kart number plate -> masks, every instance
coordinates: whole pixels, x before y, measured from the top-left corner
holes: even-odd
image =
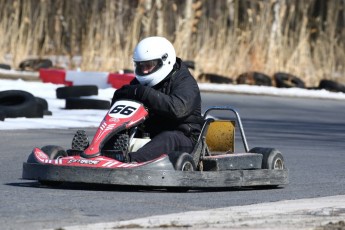
[[[110,116],[114,118],[125,118],[133,116],[140,106],[142,106],[141,104],[133,101],[122,101],[124,100],[115,102],[109,112],[109,116]]]

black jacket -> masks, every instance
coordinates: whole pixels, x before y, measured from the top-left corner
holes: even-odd
[[[125,86],[115,91],[112,103],[119,99],[133,99],[141,102],[149,109],[149,117],[143,124],[146,132],[150,133],[151,138],[163,131],[172,130],[181,130],[187,136],[191,136],[195,141],[195,137],[199,135],[203,121],[201,114],[201,101],[200,92],[196,81],[180,58],[178,58],[171,73],[161,82],[153,87],[143,86],[135,79],[130,83],[130,86]]]

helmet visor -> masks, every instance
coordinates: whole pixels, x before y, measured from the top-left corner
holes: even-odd
[[[142,61],[138,62],[134,62],[135,68],[135,73],[138,75],[143,76],[148,75],[158,70],[163,64],[162,60],[160,59],[155,59],[157,60]]]

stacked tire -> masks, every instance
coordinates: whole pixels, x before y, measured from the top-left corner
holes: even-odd
[[[48,104],[46,100],[42,98],[36,97],[30,93],[25,91],[19,90],[9,90],[5,91],[0,91],[0,120],[4,120],[6,118],[15,118],[19,117],[34,118],[41,118],[45,115],[51,115],[51,113],[48,109]]]
[[[1,63],[0,64],[0,69],[9,70],[11,70],[11,66],[7,64]]]
[[[319,89],[324,89],[328,91],[335,92],[340,92],[345,93],[345,85],[342,84],[332,80],[331,80],[324,79],[319,82]]]
[[[53,67],[53,62],[49,59],[29,59],[22,61],[19,65],[19,69],[22,71],[38,71],[42,68],[49,68]]]
[[[233,82],[233,80],[231,78],[224,76],[211,73],[202,73],[198,76],[198,80],[203,81],[201,82],[206,82],[220,84],[232,84]]]
[[[79,86],[72,86],[60,87],[56,89],[56,95],[58,99],[65,99],[66,103],[65,105],[65,109],[71,110],[76,109],[87,109],[108,110],[110,107],[110,100],[102,100],[89,98],[85,98],[83,97],[98,95],[98,87],[95,85],[81,85]]]
[[[281,88],[305,88],[305,83],[299,78],[298,77],[288,73],[282,72],[278,72],[273,75],[276,85],[276,87]]]
[[[263,73],[253,71],[255,72],[246,72],[239,75],[236,80],[237,84],[255,85],[260,86],[272,86],[272,83],[271,78],[267,75]]]

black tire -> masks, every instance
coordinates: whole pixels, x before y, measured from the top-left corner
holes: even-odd
[[[53,67],[53,64],[51,60],[49,59],[40,59],[36,64],[34,68],[37,71],[39,71],[39,69],[44,68],[49,68]]]
[[[66,100],[66,104],[65,109],[70,109],[68,110],[77,109],[89,109],[106,110],[110,109],[110,101],[104,100],[93,99],[75,98],[67,98]]]
[[[48,155],[49,159],[54,160],[52,159],[57,159],[61,157],[65,157],[68,156],[67,153],[62,147],[53,145],[46,145],[41,148],[42,151]],[[27,162],[30,163],[38,163],[33,154],[34,153],[31,153],[28,158]]]
[[[236,80],[237,84],[257,85],[260,86],[272,86],[272,82],[271,78],[267,75],[263,73],[257,72],[245,72],[247,73],[240,74],[237,78]]]
[[[48,110],[48,103],[44,98],[36,97],[35,98],[35,99],[37,103],[37,105],[38,103],[43,110]]]
[[[169,156],[171,162],[173,163],[175,170],[182,171],[194,171],[196,170],[196,166],[194,162],[193,157],[188,153],[180,153],[176,152],[174,153],[170,153]],[[187,187],[170,187],[166,189],[169,192],[174,192],[179,193],[186,192],[191,188]]]
[[[196,170],[196,166],[194,162],[193,157],[188,153],[182,153],[177,159],[175,165],[174,164],[175,170],[184,171],[194,171]]]
[[[62,147],[54,145],[53,145],[42,146],[41,150],[48,155],[49,159],[57,159],[61,157],[66,157],[68,156],[66,152]]]
[[[41,117],[43,116],[43,112],[38,108],[37,103],[35,98],[32,94],[25,91],[17,90],[7,90],[9,91],[4,91],[0,92],[0,111],[4,112],[6,117],[12,118],[21,117],[33,118],[37,117]]]
[[[29,59],[22,61],[19,65],[19,69],[23,71],[27,70],[32,71],[39,71],[39,69],[44,68],[51,68],[53,65],[52,61],[49,59]]]
[[[233,82],[233,80],[232,79],[228,77],[215,74],[205,73],[203,73],[198,76],[198,80],[199,80],[203,82],[207,82],[221,84],[232,84]]]
[[[52,112],[48,110],[44,110],[46,111],[43,111],[43,115],[46,116],[52,116]]]
[[[95,85],[84,85],[80,86],[72,86],[60,87],[56,89],[56,94],[57,98],[62,99],[77,97],[86,96],[98,95],[98,87]]]
[[[283,156],[279,150],[273,148],[269,148],[255,147],[248,152],[253,153],[255,153],[262,154],[263,158],[262,163],[262,169],[276,169],[276,170],[280,169],[284,169],[286,168]]]
[[[0,121],[4,121],[6,116],[5,117],[5,113],[1,111],[0,112]]]
[[[53,145],[42,146],[41,150],[48,155],[49,159],[57,159],[62,157],[66,157],[68,156],[66,151],[62,147]],[[62,182],[58,181],[51,181],[39,180],[40,184],[47,186],[51,186],[54,187],[58,186],[62,184]]]
[[[341,92],[345,93],[345,85],[339,83],[331,80],[329,80],[323,79],[325,80],[321,80],[319,84],[319,89],[323,89],[334,92]]]
[[[273,75],[276,85],[276,87],[281,88],[293,88],[291,87],[300,88],[305,88],[305,84],[300,78],[288,73],[278,72]]]
[[[44,99],[39,97],[35,97],[37,105],[38,111],[38,113],[42,113],[42,116],[47,115],[52,115],[52,112],[48,110],[48,102]]]
[[[6,64],[0,64],[0,69],[11,70],[11,66]]]

